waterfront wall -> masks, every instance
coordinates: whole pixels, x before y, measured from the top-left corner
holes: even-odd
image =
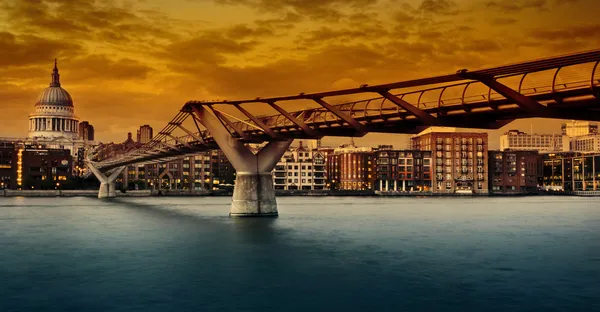
[[[8,197],[98,197],[98,190],[2,190],[0,193],[1,196]],[[117,197],[131,197],[150,196],[152,192],[144,190],[139,191],[130,191],[125,193],[117,192]]]

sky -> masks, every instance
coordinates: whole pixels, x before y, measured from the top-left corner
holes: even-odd
[[[0,128],[0,136],[27,136],[28,117],[41,93],[48,86],[54,58],[58,58],[62,85],[74,98],[76,115],[94,125],[98,142],[124,141],[128,132],[135,132],[139,125],[150,124],[158,132],[188,100],[238,99],[295,94],[354,87],[364,84],[386,83],[450,73],[462,68],[474,69],[592,49],[600,48],[600,1],[595,0],[198,0],[0,0]],[[560,132],[560,120],[529,119],[516,121],[490,134],[490,146],[495,147],[498,134],[512,129],[540,132]],[[407,135],[370,134],[354,141],[361,145],[392,144],[405,148]],[[324,141],[333,144],[348,140],[337,138]]]

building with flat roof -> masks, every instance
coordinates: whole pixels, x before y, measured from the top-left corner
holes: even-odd
[[[404,150],[396,150],[391,147],[379,146],[375,152],[376,164],[376,181],[374,186],[376,191],[430,191],[432,184],[432,156],[430,151]]]
[[[411,139],[412,150],[421,151],[430,151],[432,156],[432,191],[435,193],[479,193],[484,194],[488,193],[488,176],[487,172],[488,164],[488,138],[487,133],[459,132],[437,132],[427,131],[413,137]]]
[[[500,151],[511,150],[521,150],[526,151],[535,150],[544,153],[567,151],[569,150],[569,141],[567,135],[557,134],[531,134],[515,130],[510,130],[500,137]]]
[[[600,191],[600,153],[578,153],[571,152],[567,153],[560,153],[543,155],[543,187],[548,190],[571,191]]]
[[[572,122],[563,123],[561,126],[562,134],[569,137],[586,136],[584,135],[598,134],[598,125],[594,123],[591,123],[587,121],[570,121]]]
[[[489,189],[491,194],[516,194],[533,193],[537,191],[542,179],[542,156],[536,151],[489,151]]]

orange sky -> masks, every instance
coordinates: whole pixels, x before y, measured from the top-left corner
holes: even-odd
[[[159,131],[187,100],[252,98],[353,87],[366,83],[375,84],[454,72],[461,68],[479,68],[600,47],[600,0],[251,0],[123,0],[119,1],[45,0],[0,0],[0,99],[3,109],[0,118],[0,136],[26,136],[28,115],[42,90],[48,85],[54,57],[58,57],[62,86],[70,92],[75,102],[76,114],[83,120],[88,120],[96,127],[96,139],[102,141],[121,141],[141,124],[149,124]],[[493,133],[490,143],[494,148],[496,135],[511,128],[541,132],[558,132],[560,120],[521,120]],[[404,148],[406,135],[370,135],[354,141],[366,145],[388,143]]]

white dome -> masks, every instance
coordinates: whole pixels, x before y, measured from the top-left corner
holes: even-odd
[[[52,86],[45,89],[41,95],[36,105],[45,105],[66,106],[73,107],[73,101],[69,93],[64,89],[59,86],[55,87]]]

